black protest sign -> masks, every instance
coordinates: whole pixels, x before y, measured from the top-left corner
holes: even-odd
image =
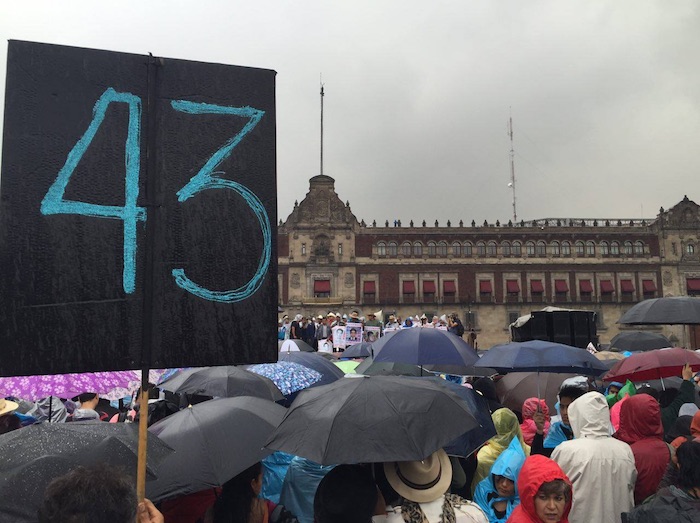
[[[0,375],[23,375],[122,369],[217,365],[273,361],[276,357],[276,217],[275,96],[274,71],[16,41],[9,42],[0,199],[0,293]]]

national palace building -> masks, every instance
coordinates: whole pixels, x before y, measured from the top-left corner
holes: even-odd
[[[363,223],[354,216],[348,203],[343,203],[335,191],[333,178],[321,175],[311,178],[309,192],[278,228],[279,300],[284,309],[293,314],[318,315],[333,311],[347,312],[357,309],[361,315],[380,310],[387,316],[459,314],[465,326],[474,326],[482,348],[509,340],[509,324],[519,316],[549,306],[596,311],[599,340],[605,344],[624,327],[615,322],[633,304],[644,299],[665,296],[700,295],[700,207],[686,197],[667,211],[662,208],[654,220],[582,219],[543,219],[514,223],[425,223]],[[676,345],[700,348],[700,327],[666,326],[646,328],[667,334]]]

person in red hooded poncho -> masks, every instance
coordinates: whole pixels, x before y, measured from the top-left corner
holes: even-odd
[[[570,480],[556,462],[542,455],[534,455],[527,458],[522,468],[517,481],[519,495],[521,502],[514,510],[506,523],[568,523],[568,517],[572,502],[572,486]]]
[[[640,394],[628,398],[621,407],[619,430],[614,434],[615,438],[629,444],[634,456],[638,476],[635,484],[634,497],[635,505],[639,505],[648,497],[655,494],[671,458],[671,451],[663,438],[664,433],[661,418],[661,411],[659,403],[652,396],[645,394]]]

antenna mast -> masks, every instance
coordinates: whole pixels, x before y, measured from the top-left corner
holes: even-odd
[[[324,86],[321,76],[320,89],[320,175],[323,175],[323,138],[324,132],[323,125],[324,121],[323,117],[324,115],[323,111],[324,91]]]
[[[512,197],[513,219],[514,224],[517,223],[516,198],[515,176],[514,159],[513,132],[512,116],[512,112],[509,118],[508,133],[510,140],[510,157],[511,179],[509,185],[512,191]]]

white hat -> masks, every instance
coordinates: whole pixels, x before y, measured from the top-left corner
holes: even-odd
[[[0,416],[10,413],[14,411],[19,407],[18,403],[0,398]]]
[[[384,464],[385,475],[389,483],[399,495],[410,501],[421,503],[431,502],[441,497],[449,489],[452,478],[452,468],[449,458],[444,450],[440,449],[422,461],[389,462]]]

